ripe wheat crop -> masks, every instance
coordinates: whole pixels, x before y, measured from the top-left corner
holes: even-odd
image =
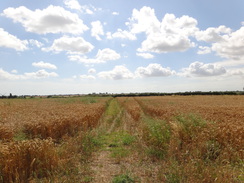
[[[108,98],[88,98],[82,97],[80,98],[54,99],[28,99],[0,100],[0,182],[6,183],[11,182],[27,182],[34,178],[39,178],[52,177],[54,173],[61,169],[59,165],[66,166],[61,162],[68,161],[63,159],[71,156],[60,156],[60,149],[65,139],[80,134],[83,136],[88,130],[96,127],[106,108]],[[69,148],[73,148],[72,146],[74,142],[70,142]]]
[[[243,170],[244,148],[244,96],[167,96],[165,97],[137,97],[136,100],[140,105],[145,114],[152,117],[156,120],[164,120],[170,127],[171,135],[170,140],[168,143],[168,160],[165,166],[177,166],[178,171],[176,173],[178,177],[188,176],[187,180],[179,179],[179,181],[200,182],[211,182],[215,180],[226,182],[240,182],[243,178],[242,174]],[[175,175],[171,175],[164,181],[171,179]],[[231,165],[237,165],[232,167]]]
[[[57,182],[64,182],[73,177],[74,182],[80,181],[82,176],[87,169],[84,164],[88,159],[97,143],[96,136],[96,127],[124,123],[123,129],[135,135],[138,140],[136,147],[141,147],[139,154],[145,153],[146,159],[152,159],[152,164],[156,162],[163,167],[157,171],[158,182],[240,182],[244,179],[243,175],[244,143],[244,96],[163,96],[161,97],[120,97],[109,100],[112,98],[86,97],[55,99],[26,99],[0,100],[0,183],[37,181],[42,180]]]

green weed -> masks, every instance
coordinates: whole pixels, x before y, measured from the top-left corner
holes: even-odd
[[[120,174],[122,175],[117,175],[113,178],[112,183],[133,183],[136,181],[128,174]]]
[[[120,106],[117,101],[116,99],[112,99],[108,107],[107,108],[106,112],[105,113],[106,117],[107,115],[107,121],[110,123],[114,120],[119,113],[120,111]]]
[[[15,133],[15,136],[14,134],[13,140],[17,141],[21,141],[26,140],[28,139],[27,135],[22,131],[18,131],[20,132]]]
[[[165,155],[166,157],[168,151],[171,134],[170,126],[164,121],[162,120],[158,120],[146,117],[144,119],[143,138],[146,143],[148,146],[148,153],[158,158],[165,158]]]
[[[165,175],[166,181],[168,183],[178,183],[182,182],[182,177],[180,176],[180,172],[179,168],[180,168],[177,162],[178,161],[171,160],[170,163],[170,167],[169,165],[168,171]]]
[[[102,143],[99,138],[95,137],[95,136],[88,132],[86,135],[84,135],[81,141],[81,148],[83,156],[85,159],[89,156],[90,156],[92,152],[93,152],[99,147],[103,144]]]
[[[123,145],[131,145],[134,141],[135,143],[135,139],[136,140],[134,136],[130,135],[131,134],[124,133],[121,140],[122,140]]]
[[[113,148],[109,151],[111,151],[111,157],[113,158],[117,158],[119,160],[123,158],[128,156],[130,154],[130,150],[128,149],[123,148],[125,147],[115,147],[117,148]]]

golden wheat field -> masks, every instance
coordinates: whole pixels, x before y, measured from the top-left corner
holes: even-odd
[[[28,99],[0,99],[0,182],[4,183],[13,182],[125,182],[231,182],[240,182],[244,181],[243,173],[244,169],[243,161],[244,157],[244,96],[172,96],[150,97],[88,97]],[[120,168],[121,177],[114,173],[115,167]],[[108,168],[115,160],[114,170]],[[128,153],[123,156],[119,154],[124,151]],[[116,152],[117,156],[107,155]],[[144,164],[152,169],[143,168]],[[102,167],[107,168],[104,174]],[[115,137],[116,141],[110,143]],[[93,171],[102,172],[97,174]],[[124,142],[120,143],[121,138]]]

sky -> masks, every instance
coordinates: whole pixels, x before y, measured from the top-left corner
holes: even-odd
[[[113,93],[148,92],[173,92],[196,91],[240,91],[244,89],[244,0],[206,0],[202,1],[192,0],[100,0],[44,0],[40,1],[20,0],[0,1],[0,95],[39,95],[62,94]]]

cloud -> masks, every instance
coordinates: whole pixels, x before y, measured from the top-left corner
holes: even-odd
[[[33,61],[32,66],[41,68],[52,69],[57,69],[57,67],[53,64],[48,63],[41,61],[39,62],[34,62]]]
[[[76,61],[80,63],[92,64],[95,63],[106,63],[108,61],[116,60],[120,59],[121,56],[115,51],[109,48],[106,48],[101,50],[99,49],[95,58],[88,58],[87,56],[73,55],[68,56],[69,60],[74,61]]]
[[[244,59],[244,37],[243,39],[244,32],[244,28],[243,26],[239,29],[234,32],[229,28],[223,25],[216,28],[212,27],[211,27],[203,31],[197,31],[195,34],[196,39],[199,41],[204,41],[208,43],[211,43],[211,47],[204,47],[200,46],[199,48],[202,49],[198,51],[198,54],[204,54],[209,53],[212,51],[216,52],[218,56],[229,59],[236,60],[240,60]]]
[[[136,53],[136,55],[142,57],[146,59],[150,59],[154,58],[154,55],[153,55],[149,53]]]
[[[43,69],[41,70],[36,71],[38,72],[24,73],[24,75],[26,78],[27,79],[32,79],[30,78],[37,79],[46,78],[53,77],[57,77],[58,75],[57,73],[53,72],[48,72]]]
[[[88,70],[88,73],[91,74],[95,74],[96,72],[97,71],[93,68],[92,68]]]
[[[107,32],[107,38],[110,39],[118,38],[123,39],[135,40],[137,39],[135,35],[135,34],[132,33],[128,31],[119,29],[118,28],[117,32],[116,32],[112,34],[110,33],[112,32]]]
[[[139,77],[162,77],[169,76],[175,74],[175,71],[173,71],[169,68],[164,68],[159,64],[153,63],[155,64],[150,64],[146,67],[138,67],[135,72],[135,75]]]
[[[226,27],[222,25],[223,26],[220,26],[216,28],[211,27],[207,29],[204,31],[197,31],[195,34],[196,39],[199,41],[211,42],[215,42],[222,41],[224,38],[222,34],[227,34],[231,33],[231,29]]]
[[[91,22],[92,27],[91,32],[91,36],[95,37],[97,40],[101,40],[102,39],[98,36],[100,35],[104,35],[103,28],[103,27],[100,21],[93,21],[95,22]]]
[[[90,5],[87,5],[81,6],[77,0],[64,0],[64,4],[65,4],[67,8],[74,10],[77,10],[81,12],[81,13],[88,14],[93,14],[95,13],[93,12],[98,10],[94,7]]]
[[[212,50],[214,51],[220,56],[224,58],[232,59],[236,60],[240,60],[244,59],[244,36],[243,38],[244,32],[244,27],[241,27],[240,29],[236,31],[224,36],[222,41],[217,42],[212,44]]]
[[[216,76],[223,75],[227,72],[225,68],[217,64],[205,64],[201,62],[193,62],[195,63],[191,63],[188,68],[184,68],[182,69],[183,73],[179,73],[179,75],[181,75],[189,77],[194,77],[192,76],[199,77],[203,77]]]
[[[0,69],[0,80],[13,80],[24,79],[24,76],[20,75],[12,74],[6,71],[4,71],[1,67]]]
[[[91,80],[95,80],[97,78],[95,76],[91,75],[80,75],[79,78],[83,80],[87,80],[85,79]]]
[[[88,30],[88,28],[78,16],[78,15],[70,12],[61,7],[57,6],[50,5],[45,9],[41,10],[37,9],[33,11],[23,6],[21,6],[17,8],[11,8],[13,7],[8,8],[3,11],[3,15],[14,20],[14,22],[18,22],[21,23],[24,28],[29,32],[33,32],[38,34],[57,33],[65,33],[78,34],[82,33],[87,30]]]
[[[64,0],[64,3],[68,8],[77,10],[81,10],[81,6],[77,0]]]
[[[119,12],[112,12],[112,15],[119,15]]]
[[[197,54],[206,54],[211,53],[211,48],[206,46],[199,46],[199,50],[198,50]]]
[[[119,58],[122,56],[115,51],[109,48],[107,48],[100,50],[99,48],[98,52],[96,56],[96,59],[104,61],[115,60],[121,59]]]
[[[30,39],[29,42],[29,44],[35,46],[39,48],[43,46],[43,43],[40,42],[36,40],[32,39]]]
[[[16,74],[18,73],[18,71],[14,69],[14,70],[11,71],[11,73]]]
[[[94,47],[92,44],[86,41],[81,37],[72,37],[64,36],[60,38],[55,40],[50,48],[44,48],[41,50],[46,51],[51,51],[58,52],[65,51],[69,53],[70,54],[84,54],[90,52]]]
[[[5,29],[0,28],[0,47],[4,47],[14,49],[17,51],[24,51],[28,49],[28,41],[26,40],[21,40],[19,39],[15,36],[10,34],[4,30]]]
[[[232,69],[229,69],[227,72],[227,76],[244,76],[244,68],[236,68]]]
[[[133,9],[132,16],[133,17],[129,18],[129,22],[125,23],[130,27],[132,33],[136,34],[140,33],[145,32],[148,34],[149,34],[152,32],[159,31],[160,27],[160,23],[155,14],[155,12],[152,8],[144,6],[143,8],[142,8],[138,11],[137,9]]]
[[[1,67],[0,70],[0,80],[18,80],[35,79],[39,79],[53,77],[58,77],[58,74],[54,72],[48,72],[43,69],[36,72],[25,73],[22,75],[14,74],[8,73],[10,72],[4,71]]]
[[[164,53],[180,51],[182,52],[185,51],[191,47],[193,47],[196,45],[193,43],[186,37],[179,35],[166,36],[159,34],[152,34],[148,36],[146,40],[142,42],[142,44],[141,48],[138,49],[139,52],[145,52]]]
[[[146,40],[143,41],[141,47],[137,51],[144,52],[148,52],[163,53],[181,51],[185,51],[190,48],[196,45],[190,40],[189,36],[194,36],[196,31],[198,31],[197,24],[197,20],[191,17],[185,15],[177,19],[174,14],[165,14],[161,22],[157,18],[153,9],[149,7],[144,7],[139,10],[134,9],[132,15],[132,16],[126,24],[129,26],[131,33],[137,34],[140,33],[146,33]]]
[[[121,65],[117,66],[115,66],[113,70],[109,71],[107,71],[101,72],[97,74],[99,78],[106,79],[119,80],[126,79],[130,79],[134,78],[134,74],[128,70],[125,66]]]
[[[235,67],[233,68],[239,67],[239,68],[244,66],[244,62],[240,62],[239,60],[227,60],[223,61],[215,62],[215,64],[218,64],[223,66],[224,67],[230,67],[228,68],[233,67]]]

